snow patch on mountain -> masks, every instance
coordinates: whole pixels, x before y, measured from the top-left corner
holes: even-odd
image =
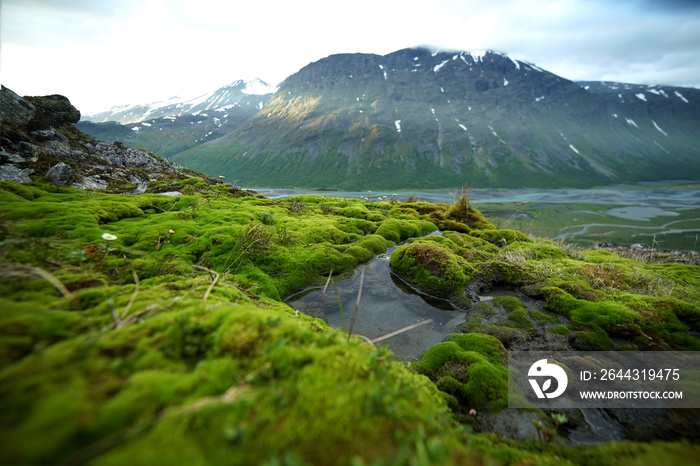
[[[680,98],[683,102],[688,103],[690,102],[680,93],[681,92],[675,91],[675,95]]]

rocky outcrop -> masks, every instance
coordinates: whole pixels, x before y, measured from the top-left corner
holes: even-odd
[[[27,125],[30,131],[39,130],[44,130],[50,128],[58,128],[65,124],[76,124],[80,119],[80,113],[70,102],[66,97],[59,95],[49,95],[51,96],[33,97],[27,97],[25,100],[35,107],[35,112],[32,119]]]
[[[145,151],[126,147],[120,142],[108,144],[85,134],[75,127],[80,118],[80,112],[63,96],[57,95],[23,98],[3,86],[0,95],[0,107],[2,120],[2,137],[0,141],[0,181],[10,181],[20,183],[42,180],[58,185],[84,189],[106,189],[119,192],[142,193],[148,190],[155,192],[174,190],[172,185],[175,181],[194,176],[205,177]],[[212,185],[214,180],[207,180]]]
[[[3,85],[0,90],[0,114],[2,118],[2,124],[23,126],[28,124],[34,117],[36,110],[34,106]]]

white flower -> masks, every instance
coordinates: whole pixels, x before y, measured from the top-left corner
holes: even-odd
[[[112,241],[117,239],[117,237],[118,236],[107,233],[103,233],[105,234],[102,234],[102,238],[107,241]]]
[[[169,230],[169,234],[172,235],[176,232],[173,230]]]

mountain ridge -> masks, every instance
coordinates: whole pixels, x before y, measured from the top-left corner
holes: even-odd
[[[495,51],[467,52],[432,51],[426,48],[410,48],[386,55],[366,54],[335,54],[307,65],[283,81],[275,94],[248,119],[180,152],[167,154],[177,161],[213,176],[223,175],[246,186],[319,188],[352,190],[449,188],[470,182],[481,187],[588,187],[614,183],[700,177],[697,155],[700,121],[700,89],[590,82],[576,83],[532,64]]]

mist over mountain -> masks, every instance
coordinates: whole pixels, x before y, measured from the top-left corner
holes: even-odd
[[[184,151],[166,154],[182,164],[214,176],[223,175],[246,186],[345,189],[413,189],[452,188],[468,182],[479,187],[586,187],[614,183],[669,179],[697,179],[700,174],[700,89],[598,82],[576,83],[530,64],[496,52],[438,52],[421,48],[401,50],[384,56],[369,54],[336,54],[310,64],[286,79],[268,100],[250,114],[202,139],[194,133],[190,139],[201,141]]]

